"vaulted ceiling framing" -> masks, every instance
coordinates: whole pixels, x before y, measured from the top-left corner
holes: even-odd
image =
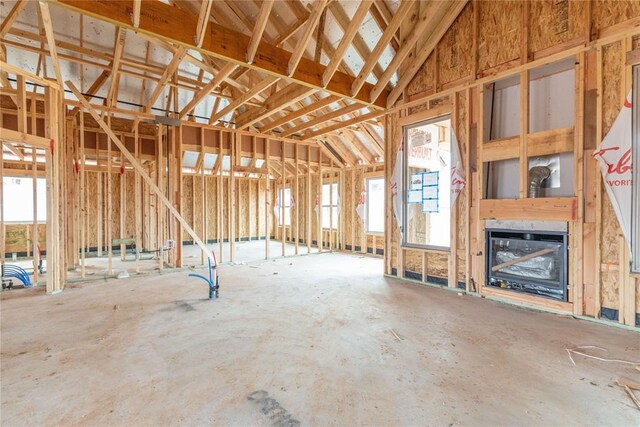
[[[426,7],[416,0],[367,0],[359,2],[336,0],[237,0],[137,0],[102,2],[76,0],[38,1],[5,1],[0,29],[1,60],[23,68],[39,64],[32,72],[58,83],[70,79],[103,110],[116,115],[161,115],[303,140],[313,139],[332,149],[340,163],[350,166],[383,162],[383,127],[381,121],[386,109],[398,100],[417,69],[433,50],[434,46],[465,5],[465,0],[450,2],[428,1]],[[0,70],[0,83],[4,88],[12,84],[5,71]]]

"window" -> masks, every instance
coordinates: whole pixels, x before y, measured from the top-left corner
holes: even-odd
[[[384,233],[384,178],[371,178],[367,179],[366,194],[366,217],[366,231],[369,233]]]
[[[280,225],[291,226],[291,211],[292,203],[291,188],[286,188],[280,190],[279,202],[277,206],[278,210],[279,222]],[[284,216],[280,217],[282,214],[282,210],[284,204]]]
[[[3,194],[4,202],[2,207],[5,222],[33,222],[33,183],[32,178],[3,177]],[[37,221],[46,222],[46,179],[37,178]]]
[[[404,246],[425,247],[447,250],[450,246],[450,183],[451,161],[451,121],[449,116],[434,119],[417,124],[405,127],[404,132],[405,147],[404,154],[404,180],[405,184],[404,201],[405,205],[403,242]]]
[[[339,210],[338,183],[331,183],[329,184],[323,184],[321,201],[322,205],[322,229],[337,229]]]
[[[631,229],[632,258],[632,270],[637,273],[640,273],[640,167],[636,166],[640,164],[640,66],[635,66],[633,70],[633,74],[632,125],[632,145],[633,149],[632,170],[632,223]]]

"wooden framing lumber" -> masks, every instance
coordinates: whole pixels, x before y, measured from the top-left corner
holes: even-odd
[[[146,113],[150,112],[153,106],[160,95],[164,89],[169,80],[177,69],[180,63],[184,58],[186,54],[186,50],[184,47],[180,47],[173,56],[172,60],[168,64],[162,76],[158,82],[145,106],[144,105],[143,111]]]
[[[27,4],[27,0],[18,0],[11,10],[9,12],[5,18],[0,26],[0,38],[4,38],[7,34],[18,16]]]
[[[193,97],[189,103],[179,112],[179,118],[181,119],[187,115],[190,112],[195,109],[198,104],[207,96],[217,88],[222,82],[226,80],[229,75],[238,68],[238,64],[227,64],[202,88],[194,93]],[[215,107],[213,111],[214,115],[217,111]]]
[[[362,105],[356,103],[340,108],[338,108],[328,113],[321,116],[316,117],[297,126],[288,129],[281,134],[282,137],[287,137],[300,132],[311,127],[327,122],[327,121],[339,118],[345,115],[359,110],[363,108]]]
[[[370,100],[375,100],[387,85],[395,72],[397,71],[406,58],[414,49],[418,40],[426,33],[428,29],[434,25],[435,8],[442,7],[442,3],[428,2],[426,11],[418,17],[417,22],[407,40],[403,42],[402,46],[394,56],[391,62],[386,68],[383,74],[378,78],[370,96]]]
[[[352,84],[350,92],[352,96],[355,96],[360,90],[382,54],[397,30],[414,5],[414,0],[403,0],[388,26],[384,31],[370,55],[366,58],[365,63],[357,77]]]
[[[263,35],[263,33],[266,27],[270,13],[274,3],[274,0],[263,0],[260,9],[252,34],[251,39],[247,48],[246,60],[248,64],[252,63]]]
[[[229,113],[231,113],[251,99],[259,94],[263,91],[279,81],[278,77],[268,76],[253,86],[252,88],[230,103],[227,106],[210,117],[209,124],[213,124],[220,119]]]
[[[287,69],[287,77],[292,77],[295,73],[305,51],[305,50],[321,17],[328,0],[315,0],[313,9],[305,26],[302,34],[296,44],[296,48],[289,58]]]
[[[38,1],[39,8],[41,15],[47,41],[53,65],[57,83],[62,88],[63,86],[62,77],[58,57],[56,46],[55,37],[53,30],[52,22],[48,4],[43,1]]]
[[[254,107],[239,115],[236,120],[236,129],[241,129],[246,128],[302,100],[314,92],[315,90],[307,87],[292,83],[269,97],[261,107]]]
[[[66,84],[76,97],[83,105],[106,134],[109,138],[119,149],[135,170],[149,186],[151,190],[155,193],[158,199],[171,213],[194,240],[199,247],[211,258],[207,247],[167,198],[149,176],[144,169],[131,153],[126,148],[122,142],[117,137],[110,128],[71,82],[67,80]]]
[[[193,29],[197,24],[197,15],[185,10],[170,6],[161,2],[144,2],[145,13],[141,15],[138,33],[156,37],[196,50],[204,54],[246,66],[246,52],[251,37],[212,22],[208,26],[201,48],[196,47],[193,38]],[[254,62],[248,67],[281,77],[290,77],[292,81],[317,89],[322,89],[321,80],[325,67],[301,56],[293,74],[289,76],[289,64],[292,54],[280,48],[263,42],[260,46],[260,55],[256,55]],[[89,2],[82,0],[55,0],[56,4],[102,20],[133,29],[130,12],[131,6],[126,2]],[[343,96],[350,96],[350,88],[354,78],[342,72],[336,72],[330,83],[325,87],[328,92]],[[369,94],[373,85],[366,83],[354,100],[365,105],[370,105]],[[384,108],[386,104],[386,91],[372,106],[376,108]]]
[[[333,56],[330,60],[322,76],[322,87],[326,86],[333,76],[348,49],[357,33],[373,2],[372,0],[364,0],[359,5],[348,27],[344,33],[340,42]]]
[[[202,0],[200,10],[198,17],[198,22],[196,27],[195,42],[197,47],[201,47],[204,39],[205,33],[206,28],[208,24],[212,6],[214,0]]]
[[[290,113],[263,126],[260,131],[264,133],[286,124],[303,116],[308,115],[333,103],[337,102],[340,99],[332,94],[326,97],[311,103],[305,107],[301,108]]]
[[[428,39],[424,45],[416,54],[409,65],[403,68],[402,75],[394,88],[389,94],[387,98],[387,107],[392,107],[393,105],[402,94],[403,91],[429,56],[434,50],[440,40],[467,4],[467,0],[450,2],[449,9],[434,31],[430,35]]]

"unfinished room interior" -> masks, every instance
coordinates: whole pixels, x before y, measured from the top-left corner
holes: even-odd
[[[1,0],[0,5],[0,259],[2,278],[0,297],[0,425],[246,425],[269,426],[640,425],[640,167],[640,105],[640,0]]]

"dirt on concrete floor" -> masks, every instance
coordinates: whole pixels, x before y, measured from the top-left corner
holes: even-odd
[[[296,425],[596,425],[639,426],[640,413],[615,382],[620,375],[638,381],[640,373],[631,366],[574,356],[575,367],[564,350],[578,345],[596,345],[607,349],[606,358],[640,360],[640,333],[517,307],[382,277],[383,260],[346,254],[323,254],[221,267],[221,299],[209,302],[205,283],[182,272],[72,285],[59,295],[46,296],[41,288],[1,293],[1,420],[3,425]]]

